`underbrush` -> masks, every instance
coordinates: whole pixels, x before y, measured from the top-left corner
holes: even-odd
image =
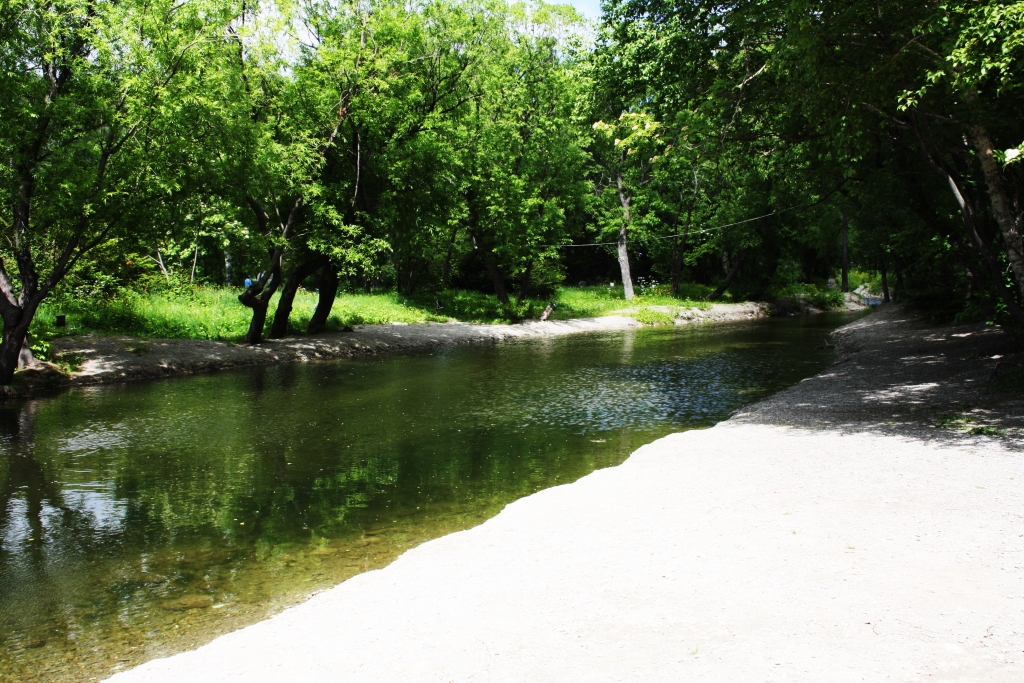
[[[881,277],[879,272],[875,271],[871,272],[856,270],[850,270],[848,273],[848,282],[850,291],[854,291],[866,284],[868,293],[877,296],[881,296],[883,289],[881,285]]]
[[[827,310],[845,307],[845,300],[843,292],[838,289],[823,287],[814,284],[800,283],[795,283],[769,292],[769,299],[790,301],[796,304],[803,302],[820,309]]]
[[[53,361],[49,342],[58,336],[89,333],[118,334],[138,337],[238,341],[246,334],[252,311],[238,302],[241,289],[181,286],[144,292],[123,289],[111,296],[82,299],[68,297],[46,300],[38,311],[31,333],[32,348],[38,357]],[[539,317],[551,300],[536,298],[501,305],[493,294],[464,290],[447,290],[436,294],[425,293],[407,297],[391,292],[340,294],[336,299],[325,330],[338,332],[360,324],[415,323],[457,321],[484,323],[504,323]],[[650,325],[671,320],[672,315],[647,309],[651,306],[706,309],[711,305],[702,299],[712,288],[696,285],[684,285],[682,298],[672,298],[666,285],[644,287],[632,301],[625,301],[621,287],[585,287],[559,288],[553,300],[557,306],[550,319],[566,319],[609,315],[628,311]],[[304,334],[317,303],[318,293],[300,289],[296,294],[290,319],[290,334]],[[273,296],[264,333],[269,331],[280,295]],[[58,314],[66,315],[66,326],[58,328],[55,321]]]

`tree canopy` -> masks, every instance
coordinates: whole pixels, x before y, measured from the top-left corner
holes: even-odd
[[[11,382],[39,306],[47,297],[106,296],[119,287],[173,286],[178,281],[240,288],[239,305],[253,309],[247,341],[288,334],[292,301],[300,286],[321,292],[310,331],[323,328],[338,288],[391,289],[409,297],[455,287],[490,291],[511,313],[530,294],[546,295],[562,281],[620,282],[625,299],[634,296],[634,281],[664,281],[676,296],[687,282],[707,284],[711,297],[770,298],[795,285],[845,287],[851,267],[879,275],[885,291],[947,318],[985,319],[1024,330],[1024,253],[1019,192],[1024,180],[1021,67],[1024,50],[1024,3],[991,0],[870,3],[853,0],[607,0],[601,22],[587,22],[569,6],[489,0],[350,1],[280,0],[121,0],[12,0],[0,7],[0,221],[4,227],[0,251],[0,385]]]

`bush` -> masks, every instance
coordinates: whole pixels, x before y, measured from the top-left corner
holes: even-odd
[[[826,309],[842,308],[845,304],[845,297],[843,292],[835,289],[821,288],[817,288],[817,291],[811,295],[811,303],[819,308]]]
[[[674,317],[668,313],[651,309],[645,307],[632,314],[632,317],[642,324],[649,325],[661,325],[674,323]]]
[[[806,283],[794,283],[770,292],[768,296],[772,299],[792,302],[794,308],[799,309],[801,303],[807,303],[818,308],[826,310],[841,308],[845,305],[844,293],[839,290]]]

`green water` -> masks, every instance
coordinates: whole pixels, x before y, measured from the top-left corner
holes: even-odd
[[[639,446],[674,431],[712,426],[737,408],[822,370],[833,358],[822,339],[848,316],[816,316],[725,325],[661,328],[331,363],[297,364],[143,384],[75,390],[52,398],[0,404],[0,678],[7,680],[91,680],[154,657],[202,644],[216,635],[254,621],[364,570],[383,566],[412,545],[480,523],[517,498],[618,463]]]

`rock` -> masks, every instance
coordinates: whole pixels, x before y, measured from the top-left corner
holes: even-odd
[[[774,316],[787,316],[800,314],[800,304],[792,299],[784,298],[777,298],[771,304]]]
[[[990,378],[993,381],[1001,381],[1012,377],[1019,376],[1024,372],[1024,366],[1017,362],[1008,360],[1003,360],[998,363],[991,373]]]

